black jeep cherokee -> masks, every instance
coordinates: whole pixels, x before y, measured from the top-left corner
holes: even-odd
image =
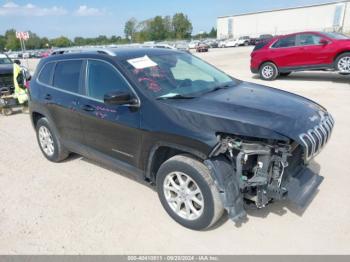
[[[288,199],[304,207],[323,179],[307,167],[310,160],[321,151],[330,138],[334,123],[333,119],[326,109],[312,101],[291,93],[235,79],[190,54],[178,51],[161,49],[119,49],[90,50],[78,53],[53,55],[41,61],[31,82],[30,101],[31,118],[37,134],[37,139],[44,156],[51,161],[60,162],[72,152],[94,159],[120,171],[134,174],[156,187],[161,203],[169,215],[183,226],[198,230],[210,227],[220,218],[225,209],[232,220],[237,221],[246,216],[245,207],[247,203],[263,209],[272,200]]]

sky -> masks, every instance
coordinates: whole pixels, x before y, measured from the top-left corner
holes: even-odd
[[[30,30],[36,33],[41,37],[46,36],[50,38],[57,37],[62,35],[72,38],[77,36],[88,37],[95,37],[99,35],[123,35],[124,25],[127,20],[133,17],[140,21],[159,15],[163,16],[168,15],[172,15],[178,12],[183,12],[188,16],[193,25],[193,33],[195,34],[201,31],[209,31],[214,25],[216,28],[216,18],[220,16],[274,9],[329,2],[333,0],[73,0],[0,0],[0,34],[4,34],[7,29],[13,28],[19,31],[23,31]]]

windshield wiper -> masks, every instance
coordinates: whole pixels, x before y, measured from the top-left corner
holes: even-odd
[[[178,94],[175,94],[171,96],[164,95],[166,96],[162,96],[155,98],[158,100],[176,99],[192,99],[196,97],[192,96],[186,96]]]
[[[227,84],[220,85],[215,87],[211,89],[206,92],[207,93],[215,92],[222,89],[226,89],[230,87],[235,86],[231,83],[227,83]]]

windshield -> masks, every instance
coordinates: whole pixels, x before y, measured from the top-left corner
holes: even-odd
[[[212,66],[193,56],[185,53],[168,53],[166,54],[145,56],[140,58],[130,59],[122,61],[123,65],[140,85],[143,90],[149,95],[155,98],[185,98],[194,97],[223,88],[227,88],[235,83],[232,78]]]
[[[339,33],[331,32],[329,33],[322,33],[325,35],[330,38],[339,40],[350,39],[350,37],[347,36]]]
[[[4,55],[0,55],[0,64],[12,64],[12,62],[8,57]]]

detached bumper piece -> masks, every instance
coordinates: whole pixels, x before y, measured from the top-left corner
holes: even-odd
[[[295,176],[291,176],[289,179],[289,182],[286,187],[287,191],[288,191],[287,195],[287,199],[298,206],[300,208],[305,208],[315,194],[319,186],[322,182],[324,178],[316,174],[312,170],[305,168]]]

